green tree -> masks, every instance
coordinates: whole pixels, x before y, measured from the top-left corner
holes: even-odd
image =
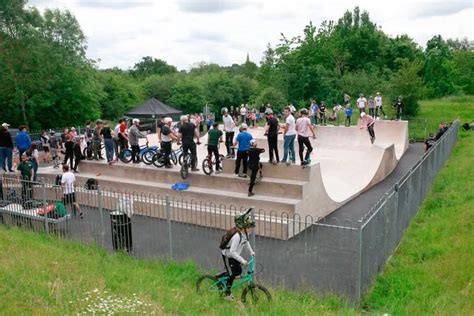
[[[275,111],[281,111],[283,108],[287,103],[287,101],[285,97],[282,92],[276,89],[271,87],[267,87],[255,98],[255,102],[254,102],[258,107],[262,104],[270,104]]]
[[[172,95],[169,100],[170,105],[174,106],[181,110],[185,113],[200,113],[205,105],[206,101],[204,97],[204,91],[202,87],[198,84],[190,80],[179,80],[176,84],[172,89]]]
[[[424,78],[429,91],[429,96],[434,97],[439,97],[451,94],[455,91],[454,82],[454,66],[452,60],[452,53],[449,48],[447,43],[443,40],[441,35],[435,36],[427,42],[425,54]]]
[[[183,74],[177,73],[172,74],[162,75],[153,75],[148,77],[143,80],[142,85],[147,99],[151,98],[155,98],[165,103],[167,103],[172,95],[172,88],[175,86],[179,79],[183,77]]]
[[[168,64],[167,62],[160,59],[156,59],[150,56],[147,56],[142,58],[141,62],[136,63],[131,71],[132,76],[139,78],[143,78],[147,76],[154,75],[163,75],[172,73],[176,73],[177,71],[176,67]]]

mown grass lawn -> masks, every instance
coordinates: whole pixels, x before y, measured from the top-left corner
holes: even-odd
[[[430,193],[403,238],[399,248],[358,307],[354,307],[337,297],[318,298],[309,293],[298,293],[277,289],[271,289],[275,301],[270,305],[249,306],[236,302],[230,303],[222,300],[217,295],[197,296],[193,284],[200,273],[193,263],[163,263],[133,259],[121,254],[111,255],[96,247],[58,239],[53,237],[0,226],[0,315],[63,315],[86,313],[151,314],[220,315],[250,314],[255,315],[382,314],[387,313],[397,315],[465,315],[474,314],[474,189],[474,166],[472,158],[474,151],[474,132],[461,132],[459,142],[449,160],[437,177]],[[458,116],[466,122],[474,112],[474,97],[461,100],[455,98],[423,102],[421,112],[424,117],[450,121]]]

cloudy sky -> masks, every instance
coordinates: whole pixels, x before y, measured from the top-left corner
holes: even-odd
[[[305,25],[311,20],[315,26],[326,20],[337,20],[348,9],[352,10],[357,4],[363,10],[368,10],[372,20],[382,27],[385,32],[392,36],[406,33],[423,46],[433,35],[440,34],[445,38],[474,38],[474,0],[448,1],[421,1],[399,0],[395,1],[369,0],[352,1],[344,0],[319,1],[313,0],[121,0],[30,0],[30,4],[42,9],[47,8],[69,9],[77,18],[88,40],[88,57],[98,60],[101,68],[105,68],[117,66],[124,69],[131,67],[143,56],[151,56],[165,60],[181,69],[188,69],[196,62],[212,62],[224,65],[244,62],[248,52],[252,61],[259,63],[267,43],[277,44],[283,32],[287,37],[300,35]]]

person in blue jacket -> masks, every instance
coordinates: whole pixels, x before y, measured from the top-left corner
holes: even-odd
[[[345,126],[347,127],[351,125],[352,108],[351,108],[350,104],[347,104],[345,111],[346,118],[345,122]]]
[[[248,151],[250,148],[250,143],[253,138],[251,134],[247,132],[247,128],[248,128],[247,124],[243,123],[239,129],[240,133],[237,136],[234,142],[234,148],[238,145],[237,150],[237,155],[235,167],[235,175],[245,178],[247,177],[248,161]],[[243,174],[240,173],[240,165],[242,161],[243,167]]]
[[[15,139],[17,148],[19,153],[20,158],[23,154],[25,152],[30,148],[31,144],[31,140],[30,136],[27,131],[27,127],[25,125],[21,125],[19,128],[19,133],[17,134]]]

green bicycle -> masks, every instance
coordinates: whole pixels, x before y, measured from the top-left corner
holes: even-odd
[[[248,263],[247,273],[235,279],[231,289],[236,289],[242,287],[244,287],[241,298],[242,302],[257,303],[260,301],[264,301],[271,302],[272,298],[270,292],[262,285],[255,283],[254,279],[255,269],[255,259],[252,255]],[[217,275],[204,274],[196,281],[196,289],[199,294],[202,294],[208,292],[213,292],[218,293],[223,296],[225,295],[227,288],[226,283],[227,285],[228,276],[224,273]]]

